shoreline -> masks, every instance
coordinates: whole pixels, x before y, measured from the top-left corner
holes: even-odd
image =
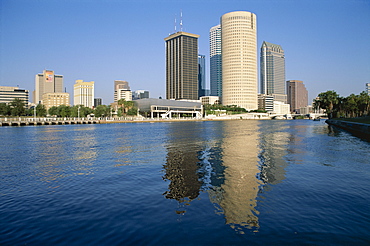
[[[365,139],[370,142],[370,124],[357,122],[334,119],[329,119],[325,121],[329,126],[333,126],[344,130],[352,134],[357,137],[362,138],[360,139]]]

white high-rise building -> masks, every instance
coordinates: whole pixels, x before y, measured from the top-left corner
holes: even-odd
[[[211,28],[209,33],[210,51],[210,95],[213,96],[217,96],[221,98],[222,96],[222,63],[221,54],[222,56],[221,47],[221,25],[218,25]]]
[[[370,83],[366,83],[366,91],[368,94],[369,96],[370,94]]]
[[[238,11],[225,14],[221,17],[222,58],[222,105],[236,105],[247,110],[254,110],[258,108],[258,88],[257,55],[257,30],[256,15],[250,12],[244,11]]]
[[[92,108],[94,105],[94,81],[89,82],[85,82],[82,80],[76,80],[76,82],[74,85],[74,105],[82,105],[86,107]]]

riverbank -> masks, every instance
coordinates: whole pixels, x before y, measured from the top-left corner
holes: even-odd
[[[340,128],[349,132],[356,136],[367,140],[370,141],[370,117],[362,117],[360,118],[352,118],[348,119],[344,118],[334,119],[329,119],[325,121],[328,125],[334,126]]]

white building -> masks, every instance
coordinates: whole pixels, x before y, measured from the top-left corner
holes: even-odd
[[[74,85],[74,105],[82,105],[86,107],[93,108],[94,104],[94,81],[89,82],[85,82],[82,80],[76,80],[76,82]]]
[[[121,99],[125,99],[127,101],[132,101],[132,92],[131,90],[123,89],[118,89],[117,92],[117,102]]]
[[[366,83],[366,91],[368,94],[369,96],[370,94],[370,83]]]
[[[274,113],[277,114],[284,114],[282,115],[290,114],[290,105],[279,101],[274,101]]]
[[[244,11],[238,11],[225,14],[221,17],[222,59],[222,105],[236,105],[247,110],[254,110],[258,108],[258,100],[257,49],[257,30],[256,15],[250,12]]]
[[[202,105],[207,105],[207,104],[211,105],[216,104],[220,104],[220,101],[218,96],[205,96],[200,98]]]

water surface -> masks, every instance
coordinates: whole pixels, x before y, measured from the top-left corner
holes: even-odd
[[[325,123],[305,120],[285,121],[244,121],[221,121],[118,124],[5,127],[0,128],[1,143],[0,168],[0,245],[7,245],[172,245],[176,244],[193,245],[270,245],[274,244],[289,245],[366,245],[370,244],[370,217],[369,213],[370,191],[370,144],[345,132],[328,127]]]

